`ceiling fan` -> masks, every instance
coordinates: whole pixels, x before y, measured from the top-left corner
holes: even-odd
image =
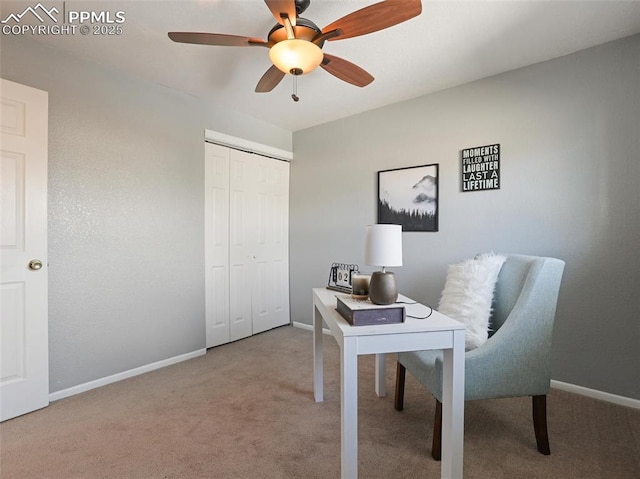
[[[348,61],[322,51],[325,41],[334,41],[363,35],[387,28],[413,18],[422,12],[421,0],[385,0],[352,12],[321,29],[311,21],[300,16],[310,4],[310,0],[264,0],[278,23],[269,32],[266,41],[258,38],[214,33],[182,32],[169,32],[168,36],[173,41],[183,43],[224,46],[260,46],[269,48],[269,56],[273,64],[260,79],[255,89],[259,93],[272,91],[288,73],[295,76],[309,73],[319,66],[341,80],[360,87],[364,87],[373,81],[374,77],[358,66]],[[292,98],[298,100],[294,90]]]

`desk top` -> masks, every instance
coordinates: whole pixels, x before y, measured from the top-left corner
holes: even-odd
[[[460,330],[465,328],[463,324],[439,312],[434,309],[431,315],[426,319],[417,319],[409,316],[423,317],[428,315],[430,307],[419,303],[409,304],[397,304],[405,307],[407,316],[404,323],[387,324],[368,326],[351,326],[336,310],[337,302],[336,297],[343,296],[351,297],[350,295],[323,288],[313,288],[314,301],[319,309],[325,309],[321,311],[324,320],[332,330],[336,327],[340,329],[342,336],[359,336],[382,335],[401,333],[407,333]],[[409,298],[402,296],[403,301],[414,301]]]

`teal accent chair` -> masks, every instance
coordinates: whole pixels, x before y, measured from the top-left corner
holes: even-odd
[[[508,255],[500,271],[496,285],[490,322],[490,337],[482,346],[465,353],[465,400],[531,396],[532,400],[534,431],[539,452],[546,455],[550,454],[546,415],[546,396],[550,387],[550,354],[553,326],[560,285],[565,263],[559,259],[518,255]],[[432,393],[436,400],[432,453],[434,459],[441,460],[443,353],[437,350],[398,353],[395,398],[395,409],[401,411],[403,407],[405,376],[407,370]]]

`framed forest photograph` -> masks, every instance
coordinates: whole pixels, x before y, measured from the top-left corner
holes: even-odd
[[[438,164],[427,165],[380,171],[378,173],[378,224],[401,224],[403,231],[417,231],[434,232],[438,231]]]

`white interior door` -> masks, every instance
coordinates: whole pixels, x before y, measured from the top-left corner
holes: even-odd
[[[46,92],[5,80],[0,80],[1,105],[0,172],[0,222],[1,280],[0,303],[1,316],[0,345],[0,420],[5,420],[47,406],[49,393],[48,352],[47,241],[47,178],[48,96]]]

